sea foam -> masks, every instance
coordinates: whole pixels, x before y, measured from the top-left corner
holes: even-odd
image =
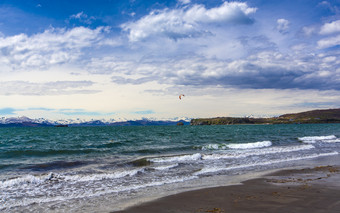
[[[273,154],[282,153],[286,153],[300,151],[313,149],[316,148],[312,145],[308,144],[309,145],[285,146],[270,147],[262,149],[242,150],[225,153],[221,153],[209,154],[203,155],[202,159],[205,160],[229,159],[242,158],[250,156],[255,156]]]
[[[175,156],[164,157],[148,159],[152,162],[157,163],[172,162],[193,161],[200,160],[202,158],[202,154],[198,153],[194,153],[196,154],[185,155]]]
[[[186,176],[180,177],[168,177],[161,180],[153,181],[146,183],[142,183],[127,185],[122,185],[110,188],[111,187],[104,187],[98,190],[97,188],[96,190],[90,189],[77,191],[73,191],[71,188],[72,193],[68,193],[61,195],[50,197],[42,197],[36,196],[38,197],[27,196],[20,200],[8,200],[5,207],[0,206],[0,210],[7,209],[20,206],[25,206],[36,203],[43,203],[61,201],[67,201],[72,199],[76,199],[90,197],[95,197],[107,194],[114,193],[118,193],[146,188],[150,187],[161,186],[161,185],[177,183],[191,180],[199,178],[196,176]],[[29,192],[34,194],[35,189]],[[76,190],[78,189],[73,189]]]
[[[235,149],[250,149],[267,147],[272,146],[272,142],[270,141],[259,141],[261,142],[243,143],[225,144],[210,144],[206,145],[201,148],[203,150],[218,150]]]
[[[260,141],[262,142],[247,143],[231,144],[227,144],[228,148],[235,149],[250,149],[266,147],[272,146],[272,142],[270,141]]]
[[[28,184],[31,185],[37,185],[52,181],[57,181],[62,182],[60,181],[75,182],[83,182],[98,181],[108,179],[116,179],[128,176],[133,176],[139,173],[144,171],[144,167],[140,169],[129,170],[123,171],[117,171],[113,173],[107,173],[76,175],[66,175],[51,173],[43,175],[37,176],[32,175],[28,175],[11,179],[0,182],[0,188],[4,188],[13,186],[18,185]]]
[[[292,161],[303,160],[320,157],[324,156],[328,156],[337,155],[340,153],[336,152],[328,152],[330,153],[325,153],[313,154],[305,156],[288,158],[284,159],[274,160],[270,160],[263,162],[257,162],[249,164],[237,165],[232,166],[228,167],[205,167],[199,171],[194,173],[194,175],[200,175],[209,173],[213,173],[223,171],[233,170],[237,169],[241,169],[251,167],[259,166],[263,166],[280,163]]]
[[[330,135],[328,136],[313,136],[299,137],[298,139],[303,142],[306,143],[315,143],[319,142],[323,143],[321,142],[329,143],[340,142],[340,139],[338,138],[334,135]]]

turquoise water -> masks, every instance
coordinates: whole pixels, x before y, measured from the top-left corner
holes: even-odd
[[[66,202],[81,200],[85,201],[90,198],[111,195],[127,198],[137,192],[165,185],[188,182],[209,176],[232,175],[249,172],[298,165],[301,160],[319,158],[326,156],[338,155],[340,148],[340,124],[308,124],[304,125],[243,125],[221,126],[158,126],[136,127],[79,127],[57,128],[52,127],[36,128],[0,128],[0,211],[22,211],[39,206],[39,210],[44,211],[54,206],[62,205]]]

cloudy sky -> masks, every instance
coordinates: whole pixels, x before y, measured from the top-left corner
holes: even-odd
[[[33,118],[64,119],[68,118],[125,119],[153,118],[160,119],[183,117],[190,118],[224,116],[270,116],[313,109],[340,108],[340,0],[259,0],[237,1],[209,0],[72,0],[0,0],[0,117],[27,116]],[[181,100],[177,97],[181,94],[186,94]]]

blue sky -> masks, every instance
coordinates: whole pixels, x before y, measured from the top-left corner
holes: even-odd
[[[251,0],[247,1],[193,0],[153,1],[131,0],[122,1],[106,0],[89,1],[15,0],[1,0],[0,8],[0,117],[27,116],[33,118],[65,119],[74,118],[138,119],[143,117],[161,119],[180,117],[250,116],[270,116],[319,108],[338,108],[340,104],[340,0],[327,1],[305,0]],[[181,101],[178,94],[186,94]]]

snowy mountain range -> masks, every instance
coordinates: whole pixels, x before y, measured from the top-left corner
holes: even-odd
[[[181,122],[185,125],[190,124],[191,119],[187,118],[177,118],[162,120],[146,119],[146,118],[139,120],[129,120],[119,119],[115,120],[115,119],[106,120],[104,119],[98,120],[90,119],[92,120],[76,119],[57,120],[55,121],[43,118],[33,119],[23,116],[20,117],[12,117],[8,118],[4,117],[0,117],[0,127],[27,127],[62,126],[143,126],[158,125],[156,126],[165,125],[176,125]]]

